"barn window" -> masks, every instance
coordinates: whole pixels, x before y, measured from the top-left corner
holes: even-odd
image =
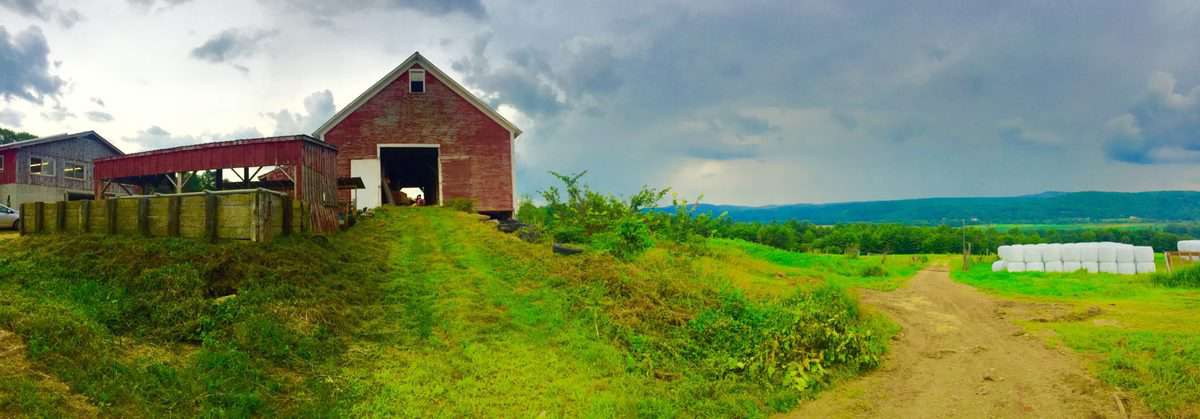
[[[425,70],[409,70],[410,93],[421,93],[425,92]]]
[[[4,156],[0,155],[0,173],[4,172],[5,168],[5,163]]]
[[[86,172],[85,167],[81,164],[69,162],[64,165],[64,177],[68,179],[79,180],[85,180]]]
[[[47,176],[54,176],[54,166],[52,160],[38,157],[31,157],[29,169],[31,174]]]

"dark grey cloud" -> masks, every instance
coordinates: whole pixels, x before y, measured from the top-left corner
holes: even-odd
[[[214,63],[225,63],[236,59],[249,57],[258,52],[263,42],[277,35],[279,31],[233,29],[227,29],[206,40],[203,44],[193,49],[190,54],[193,58]]]
[[[39,104],[47,97],[56,97],[60,95],[65,82],[57,76],[50,73],[48,43],[39,27],[31,27],[11,37],[5,26],[0,26],[0,79],[0,98],[10,100],[15,97]]]
[[[22,124],[23,116],[20,112],[10,109],[0,109],[0,125],[2,125],[13,128],[19,128]]]
[[[256,128],[240,128],[228,133],[208,133],[200,135],[176,135],[157,125],[150,126],[131,137],[123,137],[124,141],[135,144],[142,150],[149,150],[182,146],[215,141],[222,141],[262,137],[261,133]]]
[[[277,112],[269,112],[262,114],[275,122],[274,135],[307,134],[312,133],[336,113],[336,108],[331,90],[323,90],[311,94],[303,100],[305,110],[304,114],[283,109]]]
[[[68,119],[76,118],[76,115],[60,104],[56,104],[49,109],[42,112],[42,116],[47,120],[55,122],[62,122]]]
[[[346,0],[333,2],[325,0],[259,0],[261,2],[289,12],[298,11],[308,15],[313,22],[322,27],[333,27],[337,18],[347,14],[398,11],[413,11],[432,16],[443,16],[459,14],[478,20],[486,19],[488,13],[481,0]]]
[[[57,4],[44,0],[0,0],[0,7],[8,9],[22,16],[39,19],[48,22],[55,22],[69,29],[84,18],[76,9],[64,9],[57,6]]]
[[[1157,72],[1151,78],[1143,97],[1128,112],[1112,118],[1105,123],[1106,149],[1109,157],[1117,161],[1139,164],[1174,163],[1200,163],[1200,84],[1187,89],[1179,85],[1175,77],[1171,73]]]
[[[93,122],[102,123],[110,122],[114,120],[113,115],[107,112],[97,111],[90,111],[85,114],[88,119]]]
[[[159,10],[166,9],[193,1],[191,0],[127,0],[129,4],[142,11],[149,11],[159,7]]]

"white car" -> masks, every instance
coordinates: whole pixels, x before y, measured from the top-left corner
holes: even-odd
[[[4,228],[19,229],[20,223],[20,215],[18,211],[2,204],[0,204],[0,228]]]

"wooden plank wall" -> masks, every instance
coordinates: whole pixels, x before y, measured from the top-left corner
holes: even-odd
[[[168,195],[145,197],[118,198],[98,201],[42,202],[22,204],[21,209],[24,218],[20,234],[115,234],[157,237],[179,237],[216,240],[247,240],[264,242],[293,233],[307,233],[311,230],[308,204],[269,191],[256,190],[237,193]],[[290,205],[291,217],[283,215]]]

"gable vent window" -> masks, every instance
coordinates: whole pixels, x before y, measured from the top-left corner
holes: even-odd
[[[425,92],[425,70],[410,70],[409,73],[410,93],[421,93]]]

